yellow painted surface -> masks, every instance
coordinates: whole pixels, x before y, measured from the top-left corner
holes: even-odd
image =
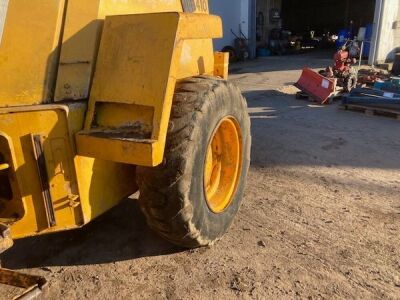
[[[77,148],[80,155],[139,165],[154,166],[162,162],[170,113],[176,80],[200,74],[214,74],[214,56],[212,49],[211,37],[222,37],[222,25],[219,17],[201,14],[162,13],[158,14],[129,15],[108,17],[105,23],[89,104],[89,108],[85,125],[85,130],[77,135]],[[110,107],[114,105],[133,105],[137,111],[144,115],[150,108],[153,113],[151,123],[148,124],[133,114],[126,116],[125,124],[144,123],[145,127],[151,129],[151,135],[142,137],[134,132],[128,139],[126,135],[118,139],[117,133],[122,130],[108,124],[115,123],[115,119],[119,118],[118,122],[122,124],[121,115],[109,114],[102,118],[98,118],[97,109],[99,103],[109,103]],[[143,129],[139,126],[138,130]]]
[[[111,15],[138,14],[164,12],[182,12],[181,0],[156,1],[150,0],[69,0],[8,0],[4,31],[0,45],[0,107],[49,103],[54,100],[77,99],[84,99],[88,97],[102,29],[105,17]],[[198,4],[194,13],[208,13],[207,1],[193,1]],[[203,42],[202,50],[205,44],[211,49],[211,39]],[[194,42],[191,49],[199,49],[198,42]],[[205,64],[209,64],[212,59],[207,56]],[[183,66],[187,75],[187,67]],[[196,59],[191,64],[197,64]]]
[[[73,155],[68,128],[68,123],[65,112],[62,108],[38,111],[0,114],[0,127],[3,133],[8,137],[13,149],[14,172],[12,173],[20,192],[15,194],[11,202],[19,204],[23,202],[24,212],[15,217],[20,220],[13,225],[12,234],[15,238],[43,232],[63,230],[84,224],[80,207],[74,207],[70,205],[70,197],[78,194],[74,165],[72,159]],[[33,152],[31,134],[39,134],[42,138],[51,195],[53,202],[57,224],[55,227],[49,228],[47,224],[46,216],[38,171]],[[3,144],[0,153],[8,151]],[[2,201],[3,205],[8,206],[7,202]]]
[[[241,164],[242,142],[240,134],[240,127],[237,121],[232,117],[226,117],[218,125],[209,143],[206,157],[204,173],[204,187],[207,203],[210,209],[215,213],[223,213],[230,204],[240,179]]]
[[[135,178],[136,171],[136,167],[132,165],[121,164],[100,159],[95,159],[88,157],[84,157],[76,155],[75,140],[75,134],[82,129],[84,121],[86,109],[86,105],[82,105],[82,103],[74,103],[68,105],[68,111],[69,133],[71,142],[74,146],[74,162],[78,185],[80,200],[82,207],[83,218],[85,224],[97,217],[116,205],[122,200],[136,192],[138,189]]]
[[[125,160],[127,164],[134,159],[136,165],[151,166],[155,160],[153,156],[155,147],[155,141],[151,140],[130,140],[118,139],[104,138],[83,134],[78,134],[76,138],[78,152],[81,156],[94,157],[105,160],[114,161],[118,161]],[[134,153],[134,157],[130,156]],[[157,158],[158,161],[161,158]]]
[[[27,105],[48,102],[52,100],[52,91],[55,80],[56,71],[58,66],[58,50],[64,6],[64,0],[9,0],[4,29],[0,46],[0,107],[22,105]]]
[[[214,76],[217,76],[222,78],[226,80],[228,80],[229,72],[229,53],[220,52],[216,52],[214,55]]]
[[[54,97],[56,101],[66,99],[85,99],[88,95],[99,42],[101,34],[102,20],[98,20],[99,0],[69,0],[66,16],[59,65]]]
[[[124,199],[136,192],[138,190],[135,179],[135,166],[116,163],[99,159],[95,159],[79,156],[75,156],[75,163],[78,179],[78,183],[82,206],[84,222],[85,224],[104,213]]]
[[[191,13],[182,13],[181,0],[156,1],[144,0],[10,0],[0,51],[0,182],[11,182],[13,200],[0,199],[0,221],[11,224],[13,239],[80,227],[117,204],[120,200],[137,191],[135,180],[135,165],[155,166],[162,162],[176,80],[202,74],[221,76],[214,63],[212,39],[222,37],[221,19],[208,15],[207,1],[193,1],[201,4]],[[55,212],[56,225],[50,228],[47,222],[44,202],[36,162],[33,155],[32,134],[40,135],[43,141],[51,197]],[[37,105],[65,99],[86,99],[92,87],[87,116],[86,103],[76,101],[67,105]],[[117,136],[115,132],[133,128],[137,131],[134,137]],[[96,130],[104,135],[90,135]],[[66,11],[63,3],[69,3]]]
[[[94,69],[103,22],[106,16],[136,14],[141,14],[167,12],[182,12],[181,0],[156,1],[152,0],[69,0],[68,3],[63,40],[55,94],[55,100],[58,101],[66,99],[84,99],[88,97]],[[199,51],[203,51],[198,57],[212,50],[212,44],[211,40],[203,41],[202,46],[197,42],[192,43],[188,42],[190,46],[194,60],[189,62],[184,62],[183,69],[186,74],[192,74],[187,71],[189,64],[197,64],[195,57]],[[208,13],[208,1],[203,0],[198,2],[195,13]],[[208,65],[213,63],[213,58],[207,55],[205,63],[200,61],[200,71],[202,71],[202,63]],[[207,52],[205,46],[207,44]]]
[[[85,105],[79,104],[74,104],[69,107],[58,105],[31,106],[24,110],[20,108],[10,109],[0,109],[0,153],[11,167],[9,172],[13,187],[13,200],[0,199],[0,218],[2,222],[11,223],[12,238],[16,238],[65,230],[79,227],[113,207],[127,196],[137,191],[135,180],[135,166],[119,164],[85,157],[76,156],[73,138],[74,133],[83,127]],[[45,211],[43,198],[30,134],[38,134],[42,136],[51,196],[55,212],[56,226],[48,227]]]

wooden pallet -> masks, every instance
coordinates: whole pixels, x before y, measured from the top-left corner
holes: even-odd
[[[383,116],[395,118],[395,119],[400,120],[400,110],[391,109],[387,108],[374,107],[355,104],[347,104],[342,106],[345,110],[349,110],[363,112],[367,115],[370,116],[378,115]]]
[[[295,96],[297,98],[295,99],[303,100],[307,100],[311,102],[320,103],[320,101],[315,99],[306,93],[302,92],[297,92]],[[340,92],[338,92],[331,96],[330,97],[326,103],[327,104],[331,104],[335,100],[341,99],[341,97]]]

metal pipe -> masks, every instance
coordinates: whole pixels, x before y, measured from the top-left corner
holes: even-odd
[[[357,77],[359,72],[360,71],[362,62],[362,58],[364,47],[364,41],[361,41],[360,54],[359,58],[359,62],[357,72]]]

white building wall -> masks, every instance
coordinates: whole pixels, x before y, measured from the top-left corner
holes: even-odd
[[[229,45],[233,46],[235,36],[231,32],[231,28],[239,37],[239,28],[241,27],[243,33],[248,37],[249,29],[249,0],[209,0],[210,10],[211,13],[222,17],[224,28],[224,36],[222,39],[218,39],[214,40],[214,48],[217,50],[221,50],[225,46]]]
[[[393,61],[397,48],[400,47],[400,0],[377,0],[374,23],[374,31],[369,63],[371,64],[387,62]]]
[[[241,29],[244,34],[248,39],[249,35],[249,0],[242,0],[241,3]]]

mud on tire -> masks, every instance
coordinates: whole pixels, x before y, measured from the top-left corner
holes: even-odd
[[[156,168],[138,167],[137,172],[137,178],[140,191],[140,205],[150,227],[163,237],[173,243],[185,247],[192,248],[211,244],[220,239],[230,226],[239,209],[243,194],[250,161],[250,149],[251,145],[250,124],[246,102],[238,88],[232,84],[221,79],[202,76],[184,80],[177,84],[176,90],[173,102],[163,163]],[[207,204],[203,183],[205,159],[209,142],[215,129],[221,120],[228,116],[234,117],[239,125],[242,144],[241,159],[241,167],[237,186],[229,206],[222,213],[213,213]]]

